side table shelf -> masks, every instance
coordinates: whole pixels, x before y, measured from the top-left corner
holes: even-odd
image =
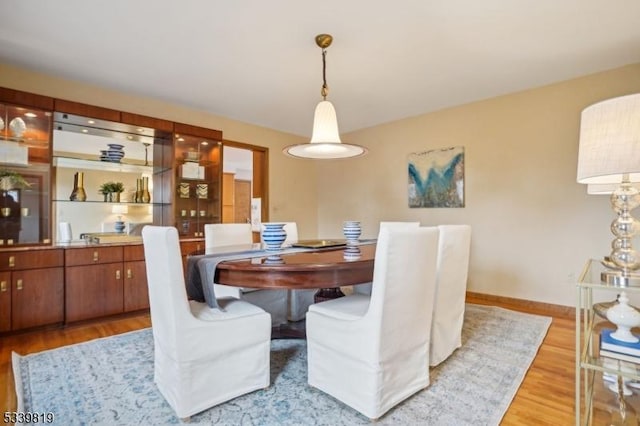
[[[594,310],[594,303],[603,299],[615,300],[618,294],[623,290],[629,294],[640,294],[640,287],[622,287],[601,283],[600,275],[605,269],[598,260],[589,260],[584,267],[577,284],[576,315],[576,346],[575,379],[576,383],[575,394],[576,425],[610,424],[612,415],[617,414],[620,406],[618,399],[616,378],[620,376],[625,381],[637,381],[640,387],[640,364],[637,364],[599,356],[599,341],[601,329],[616,327],[605,319],[598,316]],[[624,399],[626,406],[640,414],[640,388],[627,387],[632,390],[632,395],[626,395]],[[605,376],[612,381],[605,381]]]

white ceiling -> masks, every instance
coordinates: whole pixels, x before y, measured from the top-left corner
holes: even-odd
[[[188,106],[230,118],[310,137],[314,105],[321,99],[322,70],[321,49],[315,45],[314,35],[330,32],[335,39],[327,54],[328,99],[336,106],[341,133],[452,106],[551,83],[640,61],[640,0],[395,0],[326,0],[317,3],[299,0],[140,0],[122,1],[104,0],[0,1],[0,61],[68,78]]]

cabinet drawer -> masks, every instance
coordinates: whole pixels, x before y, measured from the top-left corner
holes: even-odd
[[[64,250],[60,249],[45,249],[43,250],[36,250],[9,252],[0,252],[0,271],[19,270],[55,267],[63,266],[64,262]]]
[[[108,247],[96,247],[65,249],[65,265],[69,266],[86,265],[97,264],[119,262],[123,262],[123,246],[112,246]]]
[[[124,261],[139,261],[145,259],[144,254],[144,245],[127,245],[123,247],[124,253]]]

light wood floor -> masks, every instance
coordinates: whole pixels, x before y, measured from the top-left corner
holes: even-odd
[[[575,322],[571,316],[561,315],[554,317],[547,335],[534,361],[501,424],[506,425],[570,425],[574,423],[574,408],[575,370],[574,366]],[[0,338],[0,405],[2,412],[16,410],[16,402],[11,364],[11,352],[14,351],[22,355],[151,326],[148,314],[132,317],[117,319],[82,325],[69,326],[65,328],[32,332]],[[512,304],[504,300],[496,301],[468,296],[467,301],[471,303],[496,305],[515,310],[537,314],[549,315],[549,312],[541,312],[540,307],[518,304]]]

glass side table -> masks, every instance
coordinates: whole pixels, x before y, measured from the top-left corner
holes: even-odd
[[[621,425],[620,413],[624,412],[628,420],[640,412],[640,364],[637,364],[599,356],[599,337],[601,329],[616,327],[603,317],[603,303],[594,305],[594,300],[605,298],[614,301],[622,290],[629,294],[640,293],[640,287],[624,287],[602,283],[600,274],[607,269],[597,260],[590,259],[586,264],[579,278],[577,285],[576,317],[575,408],[576,425],[613,424],[614,418]],[[619,389],[623,391],[624,395],[620,395]]]

